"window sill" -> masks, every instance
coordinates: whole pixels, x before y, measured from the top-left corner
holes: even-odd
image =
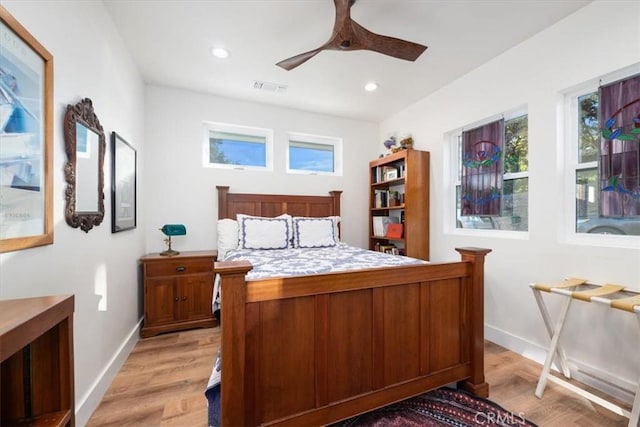
[[[569,232],[565,237],[561,243],[587,246],[606,247],[640,250],[640,236],[624,235],[593,234]]]
[[[455,228],[446,234],[461,236],[493,237],[498,238],[510,239],[519,240],[529,240],[530,236],[528,231],[517,231],[505,230],[487,229]]]

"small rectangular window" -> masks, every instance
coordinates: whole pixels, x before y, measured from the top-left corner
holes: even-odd
[[[592,93],[578,97],[579,108],[578,127],[579,125],[578,136],[579,141],[578,160],[579,163],[586,163],[598,160],[600,137],[600,133],[598,123],[598,95],[596,91]]]
[[[287,154],[287,172],[292,173],[309,173],[331,175],[341,175],[341,157],[342,140],[338,138],[318,136],[295,133],[289,133],[289,139]]]
[[[592,168],[578,169],[576,172],[576,231],[581,232],[582,224],[588,222],[590,218],[594,218],[598,217],[598,195],[597,186],[598,180],[597,167]]]
[[[273,132],[268,129],[257,128],[217,123],[206,122],[204,126],[205,130],[205,137],[203,155],[203,162],[206,167],[212,167],[240,169],[272,170],[272,150]]]
[[[526,115],[507,120],[505,120],[505,145],[504,168],[505,174],[524,172],[528,171],[528,116]]]

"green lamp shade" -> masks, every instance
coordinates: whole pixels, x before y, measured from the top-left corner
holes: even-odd
[[[166,224],[160,229],[165,235],[169,236],[186,235],[186,227],[182,224]]]

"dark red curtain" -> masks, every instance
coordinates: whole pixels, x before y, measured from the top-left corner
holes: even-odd
[[[599,122],[602,130],[601,135],[599,170],[600,190],[600,216],[615,217],[640,217],[640,152],[639,148],[640,138],[640,74],[616,82],[600,88],[599,95]]]
[[[461,216],[475,215],[492,216],[500,216],[501,210],[503,171],[504,134],[504,120],[499,120],[462,133],[462,171],[461,194]]]

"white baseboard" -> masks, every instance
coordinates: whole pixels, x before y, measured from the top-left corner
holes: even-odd
[[[93,413],[100,403],[105,393],[120,369],[135,346],[139,339],[139,333],[142,322],[142,318],[136,325],[125,340],[114,354],[110,361],[93,384],[89,391],[76,404],[76,425],[80,427],[85,426]]]
[[[570,369],[571,377],[578,381],[603,392],[630,405],[633,403],[636,390],[638,385],[624,378],[617,377],[601,370],[572,358],[570,354],[567,354],[567,361]],[[547,353],[547,349],[537,344],[490,325],[485,324],[485,339],[508,349],[540,364],[542,369]],[[557,371],[557,366],[553,368]],[[530,391],[533,395],[534,390]]]

